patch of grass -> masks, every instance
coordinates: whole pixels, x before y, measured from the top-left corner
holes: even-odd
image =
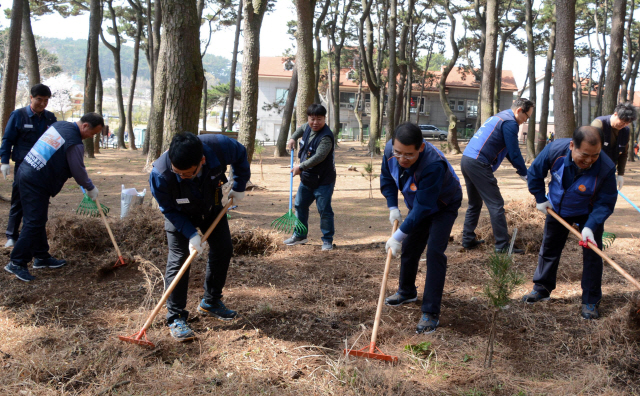
[[[409,344],[404,346],[404,350],[418,357],[426,357],[431,355],[432,353],[431,347],[432,343],[426,341],[413,345]]]

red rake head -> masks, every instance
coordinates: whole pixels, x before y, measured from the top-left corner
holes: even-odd
[[[146,330],[141,330],[141,331],[130,336],[129,337],[125,336],[118,336],[118,338],[122,341],[136,344],[145,346],[149,346],[153,348],[155,347],[155,344],[154,344],[147,339],[146,334]],[[141,338],[144,337],[144,339]]]
[[[359,350],[348,349],[344,349],[344,354],[354,356],[387,361],[388,361],[394,364],[398,363],[398,357],[390,355],[385,354],[374,344],[365,347]],[[379,353],[370,352],[376,349]],[[369,349],[369,352],[365,351],[365,349]]]
[[[114,265],[112,268],[115,268],[126,265],[127,264],[124,260],[122,256],[119,256]]]

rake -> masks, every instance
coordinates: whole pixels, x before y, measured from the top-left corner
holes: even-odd
[[[618,189],[618,194],[624,198],[629,204],[639,212],[640,212],[640,208],[636,205],[625,195],[619,190]]]
[[[387,255],[380,292],[374,324],[370,344],[359,350],[348,349],[344,349],[344,354],[360,357],[369,358],[387,361],[394,363],[398,363],[398,357],[383,353],[376,345],[378,329],[383,305],[386,292],[386,288],[387,280],[390,268],[390,264],[392,256],[392,250],[388,249]],[[396,220],[394,223],[392,234],[396,231],[400,223]]]
[[[83,216],[94,217],[98,217],[100,216],[98,208],[96,202],[91,199],[86,192],[83,187],[80,187],[82,192],[83,192],[84,196],[77,209],[76,210],[76,214]],[[109,213],[110,209],[104,205],[100,205],[105,216]]]
[[[572,233],[580,239],[581,246],[590,248],[617,271],[626,279],[636,287],[640,290],[640,283],[627,272],[600,250],[597,245],[590,242],[584,243],[582,241],[582,234],[563,219],[552,209],[548,207],[547,212],[552,216]]]
[[[77,214],[93,217],[101,216],[106,227],[111,240],[118,255],[118,258],[112,268],[116,268],[127,264],[126,263],[116,242],[114,236],[105,216],[109,212],[109,208],[99,203],[97,196],[95,202],[90,198],[82,187],[80,188],[84,194],[84,197],[76,211]],[[98,210],[98,206],[102,208],[102,210]]]
[[[275,220],[271,223],[271,227],[277,230],[289,233],[293,231],[299,236],[303,236],[307,234],[307,227],[298,219],[293,211],[292,206],[293,177],[292,171],[290,174],[290,182],[289,211],[284,215]],[[292,148],[291,153],[291,169],[293,169],[294,159],[294,151]]]
[[[140,331],[130,336],[117,336],[122,341],[145,346],[155,347],[155,344],[149,341],[147,337],[146,332],[172,292],[175,288],[197,255],[197,251],[193,250],[182,266],[180,270],[161,298],[148,318]],[[233,202],[233,198],[231,198],[215,219],[201,239],[201,242],[205,242],[208,238],[213,230],[218,224],[222,217],[226,215]]]

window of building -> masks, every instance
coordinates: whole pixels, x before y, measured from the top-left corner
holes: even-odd
[[[419,98],[417,97],[411,97],[410,100],[410,112],[412,113],[416,113],[418,109]]]
[[[457,111],[465,111],[465,105],[464,100],[457,100]]]
[[[478,108],[476,100],[467,100],[466,103],[466,117],[469,118],[477,118],[477,112]]]
[[[276,91],[276,95],[275,99],[276,103],[283,104],[285,103],[288,95],[288,89],[282,88],[277,88]]]
[[[450,110],[455,111],[456,100],[452,100],[454,99],[450,100],[449,99],[449,104]]]
[[[356,79],[356,72],[354,70],[350,70],[347,74],[347,79],[353,81]]]
[[[346,92],[340,92],[340,107],[343,108],[353,109],[355,105],[356,93]]]
[[[553,110],[550,110],[549,113],[549,117],[553,117],[552,118],[554,117],[554,113]]]

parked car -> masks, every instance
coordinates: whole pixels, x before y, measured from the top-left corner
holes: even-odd
[[[423,137],[426,138],[437,138],[440,140],[446,140],[448,136],[448,131],[444,131],[433,125],[419,125],[420,130],[421,129]]]

